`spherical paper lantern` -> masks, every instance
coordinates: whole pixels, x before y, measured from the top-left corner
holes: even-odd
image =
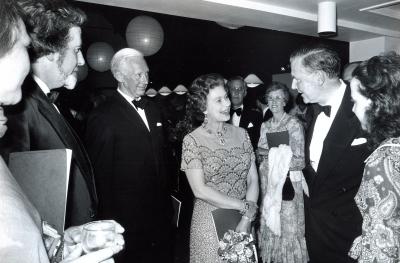
[[[102,72],[106,71],[110,69],[110,63],[112,58],[114,54],[114,51],[112,47],[108,43],[102,42],[96,42],[92,44],[91,45],[87,51],[87,62],[91,68],[97,71]]]
[[[147,16],[137,16],[129,22],[126,31],[126,38],[128,46],[132,48],[136,49],[143,53],[144,56],[149,56],[155,54],[161,47],[163,43],[164,37],[164,33],[162,28],[158,21],[151,17]]]

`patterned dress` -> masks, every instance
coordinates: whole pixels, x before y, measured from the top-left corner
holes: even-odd
[[[391,263],[400,262],[400,138],[392,138],[383,142],[367,159],[361,184],[358,192],[355,198],[357,205],[363,217],[362,231],[362,235],[356,238],[349,253],[350,256],[362,263],[370,263],[374,262],[387,263]]]
[[[281,236],[276,236],[265,224],[263,219],[260,220],[260,227],[258,235],[258,243],[260,254],[264,262],[285,263],[304,263],[308,262],[308,256],[305,239],[305,230],[304,211],[303,192],[301,178],[290,178],[295,192],[294,199],[290,201],[282,201],[280,214],[281,228]],[[305,167],[304,152],[304,137],[303,126],[296,117],[287,114],[275,128],[272,123],[272,118],[261,125],[260,139],[258,145],[259,148],[269,150],[268,142],[267,138],[269,133],[288,131],[289,135],[289,145],[293,153],[292,159],[290,163],[289,171],[300,171]],[[263,155],[264,160],[260,163],[259,174],[261,185],[261,202],[266,194],[268,169],[268,155]]]
[[[183,143],[181,168],[183,172],[190,169],[202,169],[204,174],[204,181],[206,185],[227,195],[239,199],[245,199],[247,190],[247,176],[252,162],[255,159],[252,146],[247,132],[243,129],[226,124],[226,133],[223,135],[226,141],[223,146],[215,135],[208,134],[204,128],[200,127],[195,130],[191,133],[185,136]],[[190,263],[208,263],[221,262],[217,253],[219,241],[216,234],[210,212],[218,208],[200,199],[195,199],[191,225],[190,240]]]

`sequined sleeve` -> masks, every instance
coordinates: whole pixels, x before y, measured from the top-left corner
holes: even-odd
[[[293,156],[290,165],[290,171],[297,171],[301,170],[305,167],[305,163],[304,140],[304,134],[303,127],[300,122],[296,117],[291,117],[287,124],[287,127],[289,135],[289,144],[293,153]]]
[[[201,155],[199,149],[199,144],[198,146],[195,139],[191,134],[187,134],[189,135],[186,135],[183,141],[182,150],[181,171],[185,171],[188,169],[200,169],[202,168]]]
[[[244,148],[246,153],[250,153],[251,158],[251,162],[254,162],[255,160],[255,156],[253,146],[252,146],[250,138],[247,131],[245,130],[244,129],[245,135],[244,144]]]
[[[400,216],[400,144],[395,145],[385,146],[375,151],[368,159],[361,184],[358,192],[355,198],[357,205],[363,217],[362,231],[362,235],[356,238],[350,251],[349,255],[355,259],[367,259],[362,262],[383,262],[392,263],[399,262],[400,254]]]

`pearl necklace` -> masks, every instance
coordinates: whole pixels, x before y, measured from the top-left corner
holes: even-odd
[[[225,124],[223,122],[222,127],[222,128],[219,132],[218,130],[215,134],[210,128],[208,128],[206,124],[203,123],[202,127],[204,128],[207,133],[211,135],[215,135],[217,139],[217,140],[221,145],[225,145],[226,141],[224,137],[223,137],[227,130],[227,128]]]
[[[273,117],[271,120],[271,126],[272,128],[276,128],[279,127],[279,126],[286,115],[286,113],[285,111],[282,115],[281,119],[276,123],[273,122]]]

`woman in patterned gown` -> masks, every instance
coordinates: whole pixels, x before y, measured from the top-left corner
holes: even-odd
[[[265,96],[269,108],[273,114],[272,118],[262,124],[261,129],[257,152],[257,157],[260,164],[259,171],[261,186],[261,209],[264,215],[260,217],[260,228],[258,234],[258,239],[260,254],[264,262],[285,263],[307,263],[308,257],[305,240],[305,230],[304,213],[303,192],[302,181],[304,186],[305,184],[301,171],[304,167],[305,163],[304,156],[304,136],[303,127],[300,121],[295,117],[286,113],[284,108],[289,99],[289,91],[285,84],[277,82],[272,82],[267,88]],[[270,192],[267,191],[269,167],[268,153],[270,148],[279,146],[279,144],[288,144],[292,151],[292,157],[290,161],[289,173],[283,175],[282,182],[278,198],[272,197]],[[269,224],[267,220],[278,221],[280,225],[273,224]],[[271,196],[271,202],[265,200]]]
[[[354,102],[353,111],[359,120],[363,129],[367,133],[368,145],[375,151],[367,158],[363,176],[359,190],[355,197],[355,200],[363,218],[362,235],[356,238],[349,253],[352,258],[364,263],[380,262],[389,263],[400,262],[400,56],[394,53],[377,56],[361,63],[354,71],[351,83],[351,95]]]
[[[221,262],[217,253],[219,240],[214,229],[211,212],[218,208],[232,209],[243,211],[246,207],[254,213],[250,216],[243,216],[236,229],[239,232],[250,232],[251,220],[255,216],[258,193],[258,178],[255,163],[255,158],[249,137],[244,129],[227,124],[230,117],[230,103],[223,77],[217,74],[206,74],[195,79],[189,90],[184,122],[189,133],[184,137],[183,144],[181,169],[185,172],[192,190],[195,197],[190,236],[190,263],[208,263]]]

